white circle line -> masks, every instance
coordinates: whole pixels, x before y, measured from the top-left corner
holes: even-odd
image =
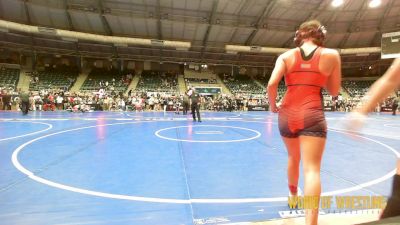
[[[41,124],[49,126],[45,129],[30,133],[17,136],[6,138],[0,139],[0,142],[8,140],[16,139],[19,138],[33,135],[47,131],[51,129],[52,129],[53,126],[51,124],[42,122],[23,121],[0,121],[1,122],[15,122],[30,123]]]
[[[12,162],[15,167],[30,178],[38,182],[57,188],[83,194],[107,198],[116,199],[136,201],[179,204],[188,204],[195,203],[208,204],[212,203],[227,204],[248,203],[271,202],[282,202],[287,201],[287,197],[256,198],[216,199],[184,199],[162,198],[157,198],[137,196],[121,195],[109,193],[88,190],[74,187],[51,181],[35,175],[35,174],[28,170],[19,163],[18,158],[19,152],[23,150],[23,148],[32,143],[44,138],[55,135],[68,132],[102,126],[109,126],[126,124],[139,123],[137,122],[126,122],[124,123],[119,123],[98,125],[83,127],[67,130],[45,135],[31,140],[18,147],[12,154]],[[379,183],[388,179],[395,174],[395,169],[379,178],[352,187],[329,192],[322,193],[321,195],[325,195],[341,194],[362,189],[363,188]],[[398,158],[400,155],[398,152],[391,147],[383,143],[376,140],[351,133],[342,131],[337,131],[333,129],[328,129],[332,131],[345,134],[350,134],[372,141],[385,147],[392,151]],[[156,122],[154,121],[140,121],[143,122]],[[263,121],[258,123],[264,123]]]
[[[91,128],[105,126],[109,126],[125,124],[137,123],[139,122],[126,122],[124,123],[105,124],[99,125],[95,125],[70,129],[48,134],[43,136],[38,137],[27,142],[21,145],[15,150],[14,151],[12,155],[12,162],[16,168],[33,179],[35,177],[36,177],[32,172],[28,170],[20,164],[18,160],[18,156],[19,152],[21,152],[23,148],[32,143],[45,138],[56,135],[73,131],[81,130]],[[144,122],[146,121],[141,121]]]
[[[155,135],[160,138],[173,141],[189,142],[204,143],[221,143],[240,142],[247,141],[255,139],[260,137],[261,133],[255,130],[241,127],[230,126],[212,125],[194,125],[192,126],[178,126],[161,129],[155,132]],[[160,135],[160,132],[167,130],[178,128],[182,128],[185,127],[217,127],[232,128],[250,131],[255,133],[258,135],[249,138],[232,140],[193,140],[181,139],[171,138],[163,136]]]
[[[400,128],[400,124],[384,124],[385,127],[398,128]]]
[[[193,133],[203,135],[207,135],[211,134],[209,135],[220,134],[224,134],[224,132],[220,131],[214,131],[210,130],[212,131],[196,131]]]
[[[388,173],[376,179],[360,184],[356,185],[353,187],[341,189],[334,191],[322,193],[321,195],[329,196],[334,195],[345,193],[362,189],[363,188],[377,184],[386,180],[390,178],[396,174],[396,168]],[[334,129],[328,129],[330,130],[339,133],[346,134],[350,134],[353,136],[365,139],[376,143],[381,145],[385,147],[391,151],[400,159],[400,153],[390,146],[385,144],[381,142],[370,138],[347,132]]]
[[[63,121],[72,120],[76,120],[79,118],[74,119],[70,118],[72,119],[66,118],[26,118],[20,119],[22,118],[16,119],[8,119],[0,118],[0,121],[12,122],[16,122],[33,121]]]

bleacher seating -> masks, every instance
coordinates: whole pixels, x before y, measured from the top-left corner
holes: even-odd
[[[278,98],[279,100],[282,99],[287,89],[286,85],[285,84],[284,80],[281,80],[281,81],[278,86]]]
[[[351,97],[361,97],[365,95],[369,88],[373,83],[375,81],[371,80],[344,80],[342,83],[342,87],[348,92]]]
[[[184,75],[185,82],[186,86],[198,86],[198,84],[217,84],[216,74],[213,73],[209,71],[202,71],[200,72],[192,70],[185,70]]]
[[[193,83],[204,83],[213,84],[217,83],[216,79],[212,79],[200,78],[185,78],[185,82],[188,84]]]
[[[78,71],[73,68],[58,68],[56,69],[46,69],[43,71],[39,71],[36,73],[32,73],[32,78],[29,86],[29,90],[34,91],[38,91],[42,89],[60,89],[69,90],[72,86],[76,79],[78,75]],[[38,81],[35,81],[35,77],[38,77]]]
[[[89,74],[87,78],[84,82],[80,89],[82,91],[97,91],[101,88],[108,88],[112,89],[117,93],[121,92],[125,92],[130,82],[126,75],[129,74],[134,74],[134,71],[127,71],[109,70],[97,68],[94,68]],[[107,82],[108,86],[105,86]]]
[[[277,97],[278,101],[283,98],[284,95],[286,91],[286,87],[284,81],[284,79],[282,79],[279,84],[278,86],[277,95],[278,93]],[[269,77],[261,75],[257,75],[256,77],[255,75],[255,79],[260,83],[266,88],[269,80]]]
[[[269,79],[269,78],[270,77],[266,76],[259,74],[260,75],[256,75],[255,78],[258,82],[259,82],[265,87],[267,86]]]
[[[224,74],[220,74],[220,76],[222,80],[227,87],[231,92],[233,94],[242,94],[246,95],[255,94],[263,94],[265,93],[265,89],[256,84],[254,80],[253,80],[248,76],[244,75],[240,75],[234,76]]]
[[[0,69],[0,88],[4,88],[11,89],[15,90],[18,82],[20,70],[18,69],[2,67]]]
[[[178,91],[178,82],[177,75],[163,72],[156,71],[144,70],[141,75],[139,82],[135,90],[137,92],[166,92],[170,93],[174,92],[174,93]]]

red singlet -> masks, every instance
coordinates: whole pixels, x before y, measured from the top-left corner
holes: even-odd
[[[323,137],[326,137],[327,128],[323,110],[322,95],[322,89],[325,85],[328,77],[320,73],[319,67],[319,63],[321,52],[323,48],[319,47],[310,54],[311,58],[309,60],[305,60],[301,53],[300,48],[296,49],[295,56],[295,61],[293,67],[289,69],[285,76],[285,81],[287,88],[279,113],[279,126],[280,134],[285,137],[292,138],[298,137],[299,135]]]

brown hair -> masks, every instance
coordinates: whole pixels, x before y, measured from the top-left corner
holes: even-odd
[[[311,38],[313,42],[317,45],[322,46],[324,41],[326,37],[326,32],[327,32],[325,28],[319,21],[315,20],[311,20],[305,22],[301,24],[299,28],[296,32],[294,40],[296,46],[300,46],[303,44],[303,40],[309,38]]]

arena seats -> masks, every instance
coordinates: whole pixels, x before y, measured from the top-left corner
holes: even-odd
[[[60,68],[56,69],[47,69],[43,71],[39,71],[32,74],[32,80],[29,86],[29,91],[38,91],[42,89],[60,89],[69,90],[75,81],[78,75],[78,70],[71,68]],[[38,80],[35,79],[38,78]]]
[[[259,82],[260,82],[265,88],[268,83],[270,77],[269,76],[261,75],[263,74],[259,74],[255,76],[255,79]]]
[[[344,80],[342,83],[342,87],[348,92],[351,97],[360,97],[364,96],[366,92],[367,92],[369,87],[373,84],[374,80]]]
[[[187,87],[192,86],[196,86],[200,84],[217,84],[216,74],[210,71],[201,71],[201,72],[193,70],[186,70],[185,69],[184,74],[185,83]]]
[[[217,83],[216,79],[212,79],[200,78],[185,78],[185,82],[188,84],[193,83],[200,83],[213,84]]]
[[[2,67],[0,69],[0,87],[3,88],[9,88],[15,90],[16,87],[18,82],[20,70],[18,69]]]
[[[221,79],[227,87],[231,92],[233,94],[243,94],[247,95],[254,94],[264,94],[265,92],[265,88],[263,88],[256,84],[249,76],[245,75],[239,75],[235,76],[224,74],[220,74]]]
[[[97,91],[101,88],[108,88],[113,90],[116,92],[125,92],[131,80],[127,75],[130,74],[134,74],[134,71],[123,71],[121,72],[117,70],[109,70],[97,68],[94,68],[89,74],[87,78],[79,90],[84,91]]]
[[[178,91],[178,82],[177,75],[172,73],[156,71],[148,70],[143,70],[138,84],[136,87],[135,91],[138,92],[163,92],[174,93]]]

